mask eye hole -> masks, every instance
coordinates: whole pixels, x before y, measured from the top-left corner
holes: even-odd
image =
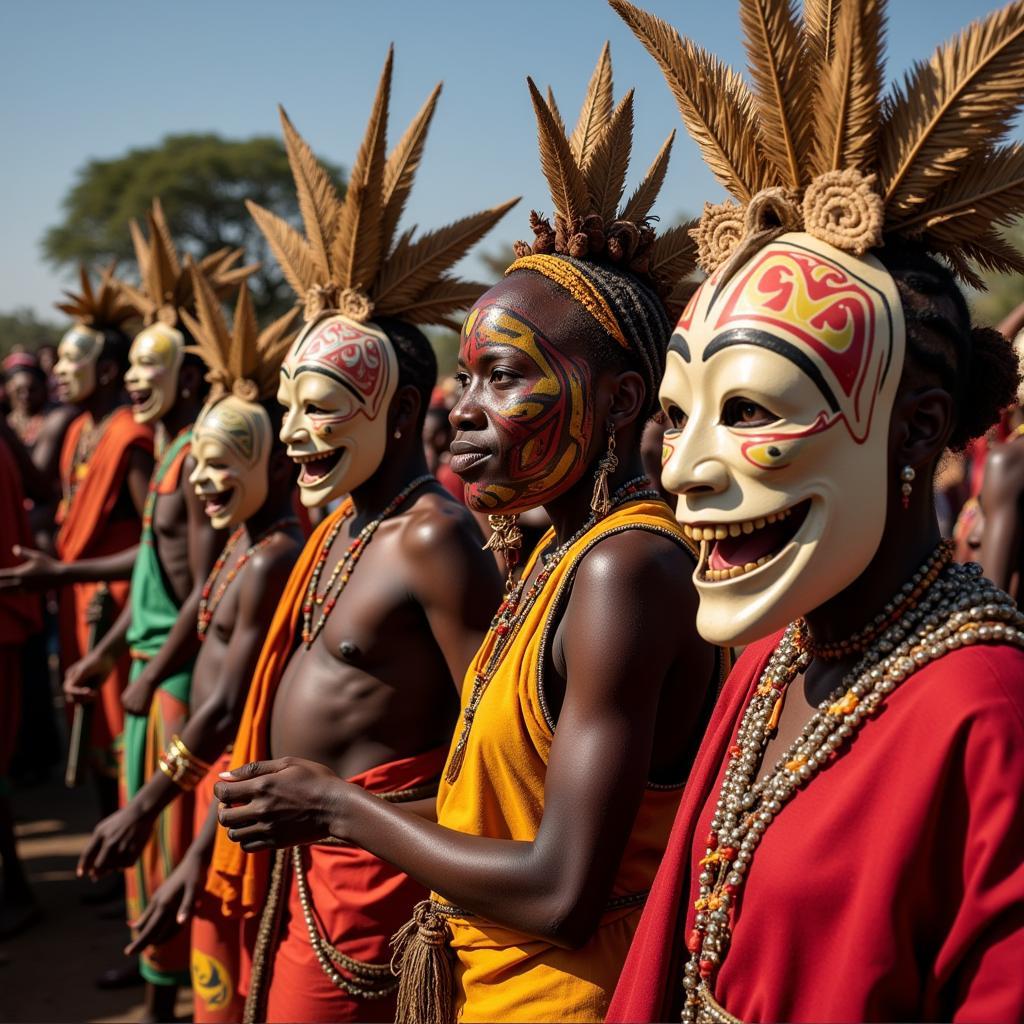
[[[743,428],[764,426],[776,422],[779,418],[765,407],[750,399],[740,396],[728,399],[724,406],[721,419],[723,424],[729,427]]]
[[[668,404],[665,408],[664,412],[672,429],[678,431],[684,428],[688,419],[688,415],[675,404]]]

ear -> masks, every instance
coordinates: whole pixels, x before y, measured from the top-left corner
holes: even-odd
[[[389,418],[389,434],[400,432],[403,437],[409,434],[418,434],[417,427],[422,400],[419,390],[413,385],[404,385],[397,390],[392,400]]]
[[[909,466],[917,470],[932,467],[945,450],[954,426],[955,412],[952,396],[943,388],[919,388],[900,394],[894,406],[890,432],[891,450],[896,467]]]
[[[271,451],[268,463],[268,480],[272,489],[278,486],[289,488],[293,483],[298,474],[298,466],[288,456],[285,448],[275,445]]]
[[[196,366],[190,363],[184,363],[179,372],[178,386],[179,392],[188,389],[192,391],[193,395],[198,394],[203,384],[203,372]]]
[[[610,405],[608,410],[607,419],[619,430],[624,428],[635,422],[640,416],[647,400],[646,387],[641,375],[634,371],[627,371],[614,376]]]
[[[96,382],[101,386],[106,386],[115,383],[119,385],[123,382],[124,373],[125,371],[116,360],[106,357],[101,356],[97,362],[96,367]]]

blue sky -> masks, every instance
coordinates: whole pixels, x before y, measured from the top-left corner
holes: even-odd
[[[62,200],[86,160],[119,156],[130,147],[151,145],[170,132],[213,131],[235,138],[278,133],[276,105],[280,101],[317,153],[348,166],[358,146],[388,43],[396,46],[391,138],[396,138],[438,78],[446,84],[406,221],[429,228],[514,195],[525,197],[491,235],[490,247],[526,236],[529,207],[551,208],[538,166],[534,123],[524,76],[553,86],[563,113],[571,124],[603,41],[611,40],[617,95],[636,86],[636,125],[632,183],[680,119],[656,65],[603,0],[290,0],[4,0],[0,7],[0,125],[4,154],[0,167],[3,239],[0,249],[0,311],[26,305],[48,315],[64,279],[43,263],[38,242],[46,228],[60,220]],[[996,0],[890,0],[888,71],[893,77],[965,25],[999,5]],[[743,61],[736,0],[647,0],[646,6],[736,66]],[[722,196],[684,131],[678,137],[659,209],[664,219],[699,211],[704,200]]]

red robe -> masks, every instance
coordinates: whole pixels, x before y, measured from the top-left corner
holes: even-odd
[[[1024,676],[1024,650],[981,644],[953,652],[925,667],[900,686],[834,762],[782,808],[754,855],[733,924],[733,937],[712,990],[719,1003],[743,1021],[850,1021],[895,1020],[1014,1021],[1024,1020]],[[728,680],[691,773],[668,848],[606,1019],[619,1022],[679,1019],[686,934],[693,925],[697,859],[702,855],[730,744],[777,637],[749,646]]]

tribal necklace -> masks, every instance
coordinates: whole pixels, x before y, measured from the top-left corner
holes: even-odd
[[[583,525],[561,545],[540,557],[542,569],[528,589],[524,591],[527,580],[525,575],[513,586],[498,609],[490,625],[488,640],[491,644],[486,664],[482,670],[475,673],[470,697],[463,711],[463,726],[445,773],[445,780],[452,784],[460,773],[472,724],[484,694],[502,661],[504,654],[520,630],[548,580],[573,546],[599,522],[598,516],[591,513]],[[660,491],[641,489],[650,482],[646,476],[639,476],[624,483],[612,496],[606,514],[625,501],[660,498]]]
[[[286,516],[276,521],[266,528],[248,548],[239,560],[228,572],[214,594],[213,586],[224,566],[229,560],[247,528],[243,524],[232,534],[213,567],[205,582],[201,594],[198,611],[197,631],[200,642],[205,642],[206,635],[215,613],[223,599],[228,588],[248,561],[252,558],[254,554],[269,544],[275,533],[298,523],[298,519],[293,516]]]
[[[318,593],[319,582],[327,557],[334,542],[344,525],[354,514],[354,508],[350,507],[333,526],[321,546],[314,569],[307,587],[303,610],[302,642],[308,651],[321,631],[345,588],[357,563],[362,556],[380,525],[397,511],[417,488],[434,479],[432,475],[426,474],[416,478],[404,487],[399,493],[375,519],[365,525],[351,542],[346,552],[338,561],[323,591]],[[320,618],[313,624],[313,612],[315,607],[321,608]]]
[[[889,694],[919,669],[960,647],[980,643],[1005,643],[1024,648],[1024,618],[1010,597],[981,576],[980,565],[951,563],[932,575],[930,568],[945,561],[945,548],[941,544],[917,576],[931,581],[868,649],[840,686],[820,704],[796,740],[760,781],[755,781],[787,687],[812,661],[816,651],[804,620],[791,624],[766,664],[732,746],[699,870],[695,925],[686,942],[690,955],[683,978],[685,999],[681,1019],[689,1024],[735,1020],[715,1000],[710,986],[730,943],[735,905],[757,846],[785,804],[839,753],[865,721],[877,712]]]
[[[66,501],[69,502],[73,499],[78,487],[87,474],[89,462],[97,449],[110,419],[121,407],[115,406],[98,421],[82,428],[77,439],[71,462],[70,477],[68,481]]]

